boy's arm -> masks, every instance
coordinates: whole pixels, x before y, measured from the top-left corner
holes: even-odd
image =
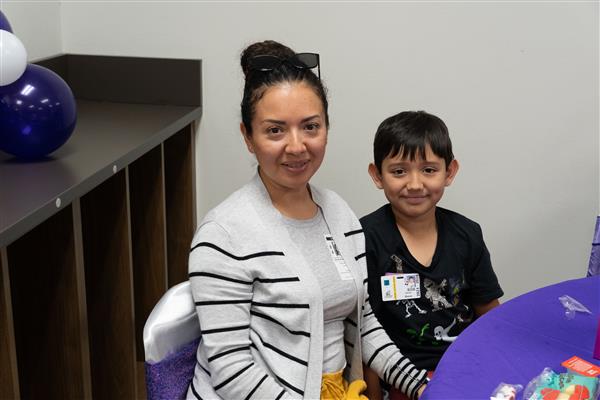
[[[486,313],[500,304],[498,299],[495,299],[487,303],[481,304],[473,304],[474,311],[477,317],[481,316]]]
[[[475,244],[474,248],[479,248],[479,252],[475,252],[475,257],[470,268],[468,268],[466,275],[469,287],[466,303],[472,305],[475,313],[478,317],[486,313],[500,304],[498,300],[504,293],[500,286],[496,275],[492,267],[491,262],[490,254],[484,241],[480,226],[476,224],[477,232],[472,236],[471,241]]]

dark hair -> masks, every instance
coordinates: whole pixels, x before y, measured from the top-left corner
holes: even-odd
[[[257,103],[262,97],[268,88],[283,82],[303,82],[313,89],[315,93],[321,100],[325,116],[325,122],[327,127],[329,127],[328,105],[326,89],[320,80],[311,69],[299,69],[284,62],[274,69],[266,72],[251,70],[249,67],[249,61],[252,57],[260,55],[270,55],[285,59],[292,57],[296,54],[292,49],[280,43],[268,39],[267,41],[257,42],[249,46],[242,52],[240,61],[242,70],[245,75],[245,82],[243,98],[241,104],[241,109],[242,121],[248,134],[252,135],[252,128],[251,124],[255,111],[255,107]]]
[[[425,149],[428,144],[434,154],[444,159],[447,168],[454,158],[451,142],[446,124],[438,117],[423,111],[405,111],[385,119],[379,126],[375,135],[374,144],[374,162],[379,172],[381,172],[382,162],[387,157],[394,157],[399,154],[412,160],[418,158],[425,158]]]

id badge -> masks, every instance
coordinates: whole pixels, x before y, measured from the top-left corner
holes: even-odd
[[[401,300],[416,299],[421,297],[420,288],[420,276],[416,273],[406,273],[400,274],[394,273],[396,274],[387,274],[381,277],[381,285],[382,301],[394,301]]]
[[[325,234],[324,237],[331,257],[333,261],[340,276],[341,280],[352,280],[354,279],[339,250],[332,236],[328,234]]]

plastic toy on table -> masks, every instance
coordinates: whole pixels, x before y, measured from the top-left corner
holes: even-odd
[[[590,310],[578,301],[570,296],[564,295],[559,297],[559,300],[565,309],[565,315],[567,319],[574,319],[577,312],[591,314]]]
[[[491,396],[489,400],[516,400],[518,392],[522,390],[523,386],[519,384],[513,385],[514,384],[501,383],[494,391]]]
[[[523,399],[526,400],[592,400],[597,398],[595,397],[598,385],[598,378],[585,376],[575,373],[570,372],[558,374],[553,371],[549,368],[545,368],[542,373],[529,382],[524,392]]]

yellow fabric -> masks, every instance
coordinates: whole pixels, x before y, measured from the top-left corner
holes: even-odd
[[[356,380],[351,382],[347,390],[346,396],[346,400],[369,400],[365,395],[361,394],[367,387],[365,380]]]
[[[322,375],[321,400],[368,400],[367,396],[360,394],[365,390],[367,385],[364,380],[356,380],[350,383],[350,385],[345,381],[342,375],[343,371],[332,373],[326,373]]]

